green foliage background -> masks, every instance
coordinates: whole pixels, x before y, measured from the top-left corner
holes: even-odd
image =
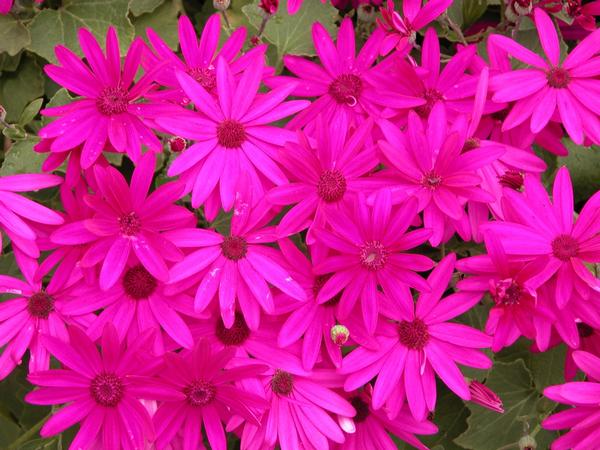
[[[78,28],[87,27],[103,42],[107,27],[112,24],[117,28],[123,51],[136,35],[144,37],[146,27],[151,27],[160,34],[172,49],[177,49],[177,17],[184,12],[192,17],[200,31],[204,22],[215,11],[211,2],[176,0],[79,0],[50,0],[42,11],[29,0],[22,0],[15,14],[0,16],[0,104],[6,109],[8,126],[2,127],[0,139],[0,175],[38,172],[45,156],[33,152],[36,132],[46,121],[37,114],[42,106],[64,104],[70,100],[68,94],[44,75],[42,66],[55,60],[53,49],[57,45],[65,45],[80,54],[76,33]],[[563,381],[564,347],[559,347],[544,354],[531,354],[527,342],[519,341],[516,345],[494,356],[495,366],[487,373],[468,371],[467,375],[485,382],[503,398],[506,413],[500,415],[471,404],[465,404],[440,384],[438,388],[438,408],[432,420],[440,427],[440,434],[422,439],[434,450],[505,450],[518,448],[517,441],[526,434],[534,436],[540,449],[547,449],[557,434],[540,429],[540,421],[556,409],[556,405],[541,397],[543,387]],[[39,439],[38,431],[51,409],[24,404],[23,396],[32,387],[25,381],[25,369],[21,366],[7,379],[0,383],[0,450],[66,449],[76,429],[47,440]],[[314,56],[309,25],[320,20],[335,37],[339,17],[336,9],[317,0],[307,0],[299,13],[291,18],[286,13],[284,0],[277,15],[267,25],[262,38],[270,44],[269,63],[281,71],[281,58],[285,53]],[[579,205],[600,187],[600,149],[578,147],[566,140],[570,153],[569,157],[558,159],[547,153],[543,155],[550,166],[545,180],[550,184],[557,167],[564,164],[570,168]],[[452,3],[448,14],[464,30],[485,14],[499,14],[498,2],[481,0],[459,0]],[[256,33],[262,20],[255,0],[233,0],[227,15],[232,28],[225,27],[225,36],[238,26],[248,26],[250,36]],[[524,20],[517,34],[518,41],[539,52],[539,44],[530,22]],[[460,319],[482,330],[489,306],[480,305]],[[12,254],[6,250],[0,258],[0,273],[16,275],[17,271]],[[482,251],[475,246],[457,242],[446,247],[464,256]],[[55,189],[36,194],[35,198],[52,207],[58,207]],[[442,24],[435,24],[441,36],[449,42],[457,40],[456,34]],[[227,224],[221,216],[214,225]],[[231,449],[239,446],[235,439],[231,439]],[[121,157],[111,161],[119,166]],[[364,39],[368,29],[357,37]],[[398,448],[409,448],[398,441]],[[480,44],[480,49],[485,56],[485,46]]]

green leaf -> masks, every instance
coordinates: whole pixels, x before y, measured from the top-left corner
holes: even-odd
[[[0,53],[0,72],[14,72],[18,67],[20,63],[23,52],[20,52],[15,55],[11,56],[7,53]]]
[[[463,0],[462,10],[462,14],[464,22],[464,27],[469,26],[477,21],[485,12],[487,8],[487,0]]]
[[[21,429],[18,425],[8,418],[0,414],[0,448],[6,449],[21,433]]]
[[[29,31],[21,21],[10,15],[0,15],[0,53],[7,52],[10,56],[14,56],[30,43],[31,39],[30,38]]]
[[[465,448],[474,450],[508,448],[512,445],[516,445],[526,430],[539,429],[538,403],[540,399],[540,394],[534,386],[531,372],[527,368],[522,359],[510,362],[496,362],[489,376],[486,381],[486,385],[497,393],[504,403],[505,414],[499,414],[472,403],[467,404],[472,414],[467,419],[468,429],[456,439],[455,443]],[[556,437],[553,433],[541,429],[537,434],[538,448],[549,448],[549,442]]]
[[[41,166],[47,155],[42,153],[38,153],[33,150],[33,147],[36,143],[38,141],[32,138],[14,142],[6,154],[4,161],[0,170],[0,175],[3,176],[22,173],[37,173],[41,171]]]
[[[178,47],[179,38],[178,37],[178,10],[176,5],[172,0],[168,0],[160,6],[154,12],[142,15],[134,21],[135,30],[137,36],[146,37],[146,28],[152,28],[165,42],[171,49],[176,50]]]
[[[18,122],[20,126],[25,126],[35,118],[39,112],[43,103],[43,98],[38,98],[27,105],[21,114]]]
[[[279,6],[278,12],[270,18],[266,26],[262,37],[277,47],[277,60],[279,65],[284,54],[304,55],[309,56],[315,55],[311,32],[313,23],[320,22],[329,32],[333,36],[337,29],[335,21],[338,17],[337,11],[333,6],[315,1],[305,2],[300,10],[293,17],[287,14],[287,0],[282,0]],[[242,10],[252,25],[258,29],[263,19],[262,10],[255,4],[243,6]]]
[[[433,421],[439,428],[439,432],[435,435],[421,437],[422,441],[431,448],[440,448],[446,450],[462,450],[462,448],[452,441],[467,429],[467,425],[466,420],[470,413],[464,402],[447,388],[443,383],[437,382],[437,389],[438,395],[434,414]]]
[[[569,138],[562,141],[569,150],[569,154],[567,157],[558,159],[558,166],[566,165],[570,172],[573,184],[575,197],[576,201],[583,201],[588,198],[600,189],[600,147],[596,146],[589,148],[575,145]]]
[[[137,17],[147,13],[150,13],[154,11],[162,4],[164,0],[131,0],[129,4],[129,8],[132,14]]]
[[[44,9],[29,24],[31,35],[31,44],[26,48],[51,62],[56,62],[54,51],[56,45],[64,45],[77,53],[82,54],[78,43],[77,32],[80,28],[88,28],[98,39],[103,49],[108,26],[113,26],[119,35],[121,51],[125,53],[134,36],[134,29],[127,16],[129,7],[127,0],[65,0],[62,7],[58,10]]]
[[[17,121],[26,105],[35,99],[43,96],[44,81],[41,69],[33,57],[24,57],[20,63],[17,71],[3,73],[0,79],[0,102],[7,111],[6,122],[13,123]]]
[[[460,27],[462,27],[464,20],[463,13],[464,5],[463,7],[464,0],[457,0],[453,1],[446,11],[450,19]]]

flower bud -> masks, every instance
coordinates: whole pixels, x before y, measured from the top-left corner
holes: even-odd
[[[230,5],[231,1],[232,0],[213,0],[213,5],[216,10],[220,11],[224,11],[228,9]]]
[[[279,0],[260,0],[258,7],[267,15],[270,16],[276,14],[279,6]]]
[[[528,435],[526,435],[521,438],[518,443],[519,449],[520,450],[533,450],[537,449],[537,444],[535,440],[532,436]]]
[[[7,112],[5,108],[1,105],[0,106],[0,122],[4,122],[6,118]]]
[[[173,152],[177,153],[181,152],[186,149],[187,145],[187,143],[185,139],[181,137],[177,136],[170,139],[169,139],[168,143],[170,151]]]
[[[471,380],[469,383],[469,389],[471,396],[471,402],[478,404],[490,410],[500,413],[504,413],[503,404],[500,398],[489,388],[483,384],[475,380]]]
[[[350,333],[347,327],[343,325],[336,325],[331,328],[330,336],[333,342],[340,347],[344,345],[348,340]]]

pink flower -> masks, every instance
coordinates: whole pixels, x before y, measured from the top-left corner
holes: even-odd
[[[596,262],[600,260],[599,246],[600,242],[600,192],[591,197],[581,211],[578,218],[574,221],[573,191],[568,170],[563,166],[558,172],[554,183],[552,204],[542,183],[533,177],[526,177],[525,182],[525,190],[523,194],[509,189],[504,192],[504,222],[496,221],[484,225],[484,233],[492,233],[500,240],[507,254],[534,261],[539,269],[534,282],[538,286],[556,274],[554,301],[559,309],[564,309],[571,299],[588,299],[592,291],[600,291],[600,281],[589,271],[584,262]]]
[[[178,436],[183,440],[183,448],[196,448],[202,440],[201,431],[202,426],[212,450],[227,450],[227,444],[222,422],[228,420],[233,415],[238,415],[258,425],[263,411],[268,404],[263,397],[241,389],[235,384],[242,380],[255,377],[268,369],[266,365],[254,364],[250,360],[224,370],[234,359],[234,350],[230,348],[218,351],[213,351],[206,340],[200,340],[191,351],[183,353],[169,353],[165,355],[165,365],[161,370],[160,376],[164,385],[178,391],[182,398],[175,401],[168,401],[161,404],[153,417],[157,435],[156,446],[158,450],[171,448],[169,444]]]
[[[246,37],[246,28],[239,28],[232,33],[223,44],[220,50],[217,50],[221,29],[220,14],[214,14],[205,22],[199,42],[193,25],[188,17],[184,15],[179,18],[179,40],[182,51],[183,61],[178,57],[152,28],[147,29],[148,39],[152,46],[152,52],[147,51],[142,61],[144,68],[150,71],[163,61],[167,62],[155,76],[155,80],[167,89],[148,93],[147,98],[162,99],[184,103],[191,101],[182,90],[176,76],[177,71],[185,72],[198,82],[209,93],[216,95],[216,61],[220,57],[225,59],[234,74],[241,72],[251,60],[252,55],[265,53],[264,46],[252,49],[243,56],[239,56]]]
[[[343,294],[339,293],[325,303],[317,303],[317,296],[329,277],[315,275],[313,271],[313,265],[289,239],[284,239],[278,241],[292,276],[305,290],[307,294],[307,301],[303,303],[290,299],[275,298],[275,303],[282,310],[291,310],[291,313],[280,327],[277,342],[280,347],[288,347],[301,339],[303,367],[307,370],[311,370],[320,358],[322,353],[326,354],[335,367],[340,367],[342,360],[342,346],[357,343],[368,347],[376,344],[366,331],[360,317],[351,315],[340,321],[344,325],[339,325],[337,319],[340,299]],[[336,335],[344,342],[334,342]],[[316,255],[318,251],[311,252]]]
[[[289,142],[281,152],[280,160],[283,167],[289,173],[290,183],[275,187],[266,196],[273,205],[285,205],[296,204],[283,217],[278,225],[278,231],[282,237],[297,233],[309,226],[308,243],[314,243],[312,231],[315,227],[323,227],[330,216],[338,213],[343,206],[351,204],[359,192],[366,192],[383,183],[368,179],[367,176],[379,163],[374,147],[365,143],[372,131],[372,120],[367,120],[354,130],[349,130],[349,125],[343,116],[335,116],[328,125],[320,115],[316,125],[318,131],[314,141],[299,130],[299,143]]]
[[[249,204],[239,200],[236,205],[232,218],[230,235],[224,236],[212,230],[200,229],[180,229],[167,233],[167,238],[182,248],[197,248],[170,269],[170,283],[176,283],[186,290],[191,286],[197,286],[195,301],[195,311],[202,312],[212,303],[214,296],[218,293],[221,316],[226,327],[231,328],[234,324],[237,301],[244,317],[251,329],[257,329],[260,318],[260,306],[266,312],[272,314],[274,310],[273,296],[268,283],[296,299],[302,301],[306,300],[306,293],[281,265],[278,261],[278,251],[264,244],[275,242],[278,238],[273,228],[264,226],[272,217],[267,206],[263,202],[252,209]]]
[[[516,102],[503,124],[503,130],[510,129],[529,119],[531,131],[536,133],[543,129],[558,111],[558,116],[568,134],[574,142],[581,145],[585,136],[600,144],[600,121],[598,120],[600,99],[600,81],[596,79],[600,71],[594,57],[600,44],[600,31],[595,31],[578,44],[561,64],[558,35],[551,19],[541,8],[535,8],[534,17],[541,44],[548,61],[509,38],[499,35],[492,35],[489,39],[489,46],[497,46],[530,67],[495,75],[491,80],[491,87],[494,92],[493,100],[499,102]]]
[[[141,264],[158,280],[168,281],[168,270],[165,260],[176,261],[181,259],[182,255],[179,249],[163,236],[161,232],[187,226],[195,222],[193,214],[184,208],[173,204],[181,195],[182,186],[178,182],[165,183],[148,196],[148,192],[154,174],[155,160],[153,153],[148,153],[142,157],[134,171],[129,186],[121,173],[113,167],[93,167],[98,189],[96,193],[87,197],[87,203],[94,211],[94,218],[71,222],[61,227],[52,234],[51,239],[54,243],[61,245],[77,245],[86,244],[88,248],[82,258],[81,266],[90,267],[102,262],[99,279],[101,289],[106,290],[116,283],[123,271],[131,253],[135,254]]]
[[[174,341],[174,347],[192,348],[194,341],[188,326],[180,315],[195,316],[192,297],[184,293],[172,294],[165,289],[165,284],[150,274],[141,264],[129,262],[118,282],[107,291],[98,290],[95,283],[88,287],[83,295],[85,302],[74,302],[65,309],[72,314],[102,310],[97,319],[87,328],[87,333],[94,341],[100,337],[107,323],[118,324],[117,332],[121,341],[126,341],[131,345],[142,334],[148,330],[156,330],[156,338],[154,342],[154,353],[159,354],[164,353],[170,341]]]
[[[429,411],[434,411],[436,401],[435,372],[454,393],[466,401],[471,398],[468,386],[456,363],[482,369],[491,368],[492,361],[478,349],[490,347],[492,341],[490,337],[477,330],[462,324],[446,322],[470,309],[479,301],[480,295],[467,292],[453,294],[440,300],[451,278],[456,258],[454,254],[450,254],[439,263],[428,278],[433,292],[420,295],[414,311],[406,312],[404,308],[395,308],[391,302],[385,310],[395,322],[381,320],[376,335],[380,348],[373,350],[358,347],[343,359],[341,373],[348,375],[344,385],[346,391],[357,389],[377,375],[373,393],[372,409],[378,410],[387,402],[390,417],[394,417],[406,399],[414,418],[422,421]]]
[[[333,250],[334,254],[317,263],[314,268],[315,273],[321,275],[333,273],[320,290],[317,296],[317,303],[325,303],[342,291],[338,312],[339,318],[343,320],[350,315],[356,302],[360,297],[362,316],[367,330],[371,335],[376,327],[379,313],[378,298],[378,286],[382,287],[383,293],[396,303],[397,307],[408,313],[412,308],[413,302],[409,286],[423,292],[428,292],[430,288],[427,282],[414,272],[430,270],[433,266],[433,261],[424,255],[403,253],[425,242],[431,234],[430,230],[422,229],[406,232],[417,213],[417,202],[412,198],[398,208],[392,208],[390,191],[385,189],[378,192],[375,196],[373,207],[367,206],[364,196],[360,196],[351,215],[341,211],[328,219],[333,232],[324,229],[314,232],[321,244]]]
[[[471,402],[478,404],[483,407],[498,413],[504,413],[503,403],[496,393],[486,386],[476,380],[471,380],[469,383],[469,388],[471,395]]]
[[[494,197],[480,187],[481,178],[475,171],[496,160],[504,152],[502,148],[480,148],[463,151],[463,134],[448,129],[444,104],[437,103],[433,108],[427,120],[427,128],[415,112],[409,111],[407,131],[403,133],[398,127],[387,121],[381,121],[380,126],[386,140],[378,143],[392,170],[381,172],[390,179],[395,204],[410,195],[418,199],[418,211],[423,211],[424,225],[433,231],[429,241],[434,247],[448,240],[456,230],[464,240],[470,239],[470,228],[464,208],[466,200],[485,203],[493,201]]]
[[[363,390],[350,394],[349,401],[356,410],[356,415],[346,423],[342,422],[344,430],[348,433],[344,444],[334,444],[333,449],[340,450],[375,449],[384,450],[396,450],[399,446],[391,439],[390,434],[420,450],[429,449],[417,439],[415,434],[431,435],[437,433],[438,429],[434,424],[428,421],[416,421],[408,411],[404,410],[400,411],[394,419],[390,419],[382,409],[376,410],[372,408],[372,386],[368,383]]]
[[[420,105],[423,100],[396,94],[385,88],[385,84],[375,84],[369,79],[374,70],[373,65],[378,55],[383,36],[382,30],[376,30],[369,38],[357,56],[355,52],[355,35],[352,21],[347,18],[342,21],[335,46],[324,26],[319,23],[314,24],[312,30],[314,45],[322,66],[297,56],[289,55],[284,56],[284,65],[298,78],[283,76],[268,78],[264,82],[272,87],[294,85],[292,95],[303,97],[320,97],[288,123],[287,128],[297,129],[311,123],[318,114],[322,114],[325,120],[329,123],[336,115],[343,114],[349,118],[349,122],[355,126],[370,116],[379,116],[382,106],[404,109]]]
[[[154,441],[155,434],[150,415],[139,399],[171,401],[182,399],[183,394],[151,377],[159,365],[146,353],[152,334],[147,334],[126,350],[119,341],[113,324],[107,326],[102,337],[100,354],[95,344],[79,329],[73,326],[69,330],[70,344],[65,343],[53,337],[44,337],[43,341],[54,357],[62,363],[64,368],[33,373],[28,376],[29,382],[40,387],[24,396],[28,403],[39,405],[55,405],[67,403],[65,407],[57,411],[43,426],[40,433],[42,437],[53,436],[80,422],[80,428],[69,448],[73,450],[84,448],[128,449],[145,448],[146,443]]]
[[[254,198],[260,198],[263,194],[263,176],[275,185],[285,184],[287,179],[276,163],[278,147],[295,138],[292,133],[267,125],[297,112],[307,106],[308,102],[301,100],[283,102],[293,89],[291,85],[274,90],[266,94],[258,94],[264,65],[262,55],[256,55],[238,80],[234,79],[232,72],[225,60],[221,56],[217,62],[216,77],[217,101],[202,86],[186,73],[180,72],[176,74],[182,89],[192,101],[198,111],[194,112],[181,108],[179,116],[158,118],[158,124],[171,132],[196,142],[174,159],[168,171],[169,176],[181,175],[185,183],[185,193],[192,192],[192,204],[195,208],[204,204],[210,221],[215,217],[221,204],[226,211],[232,208],[239,178],[243,173],[250,181],[248,186]]]
[[[78,282],[81,278],[81,272],[76,271],[72,273],[67,286],[57,286],[51,282],[45,288],[41,281],[34,280],[34,276],[38,267],[37,263],[18,257],[17,262],[26,281],[7,275],[0,275],[0,294],[7,294],[13,298],[0,302],[0,347],[4,347],[0,357],[0,379],[4,379],[21,362],[26,351],[30,350],[29,365],[30,372],[49,369],[50,356],[42,336],[50,335],[64,341],[69,341],[65,324],[77,324],[86,328],[95,318],[94,314],[72,313],[68,311],[69,305],[77,303],[81,292]]]
[[[351,418],[356,412],[349,402],[331,389],[342,378],[328,371],[313,372],[310,376],[282,370],[274,366],[260,379],[261,384],[253,387],[258,395],[264,394],[269,404],[259,427],[251,422],[244,422],[242,434],[242,448],[262,449],[273,448],[278,442],[281,450],[294,450],[302,448],[328,449],[330,440],[341,445],[345,440],[345,436],[341,428],[331,416],[331,414]]]
[[[537,286],[532,280],[539,272],[541,266],[508,258],[502,245],[494,235],[488,233],[486,240],[487,255],[480,255],[462,259],[457,262],[456,267],[459,271],[474,275],[460,281],[457,286],[461,291],[478,292],[481,297],[485,292],[489,292],[494,304],[489,313],[485,331],[494,337],[491,351],[498,352],[503,348],[512,345],[521,335],[534,340],[537,334],[536,327],[538,321],[552,315],[537,303]]]
[[[378,27],[386,32],[386,36],[381,47],[381,54],[385,55],[394,49],[403,52],[408,51],[415,43],[418,31],[423,28],[438,17],[452,4],[452,0],[437,0],[429,1],[421,8],[422,0],[410,0],[402,3],[404,18],[394,10],[395,6],[393,0],[387,0],[387,6],[381,9],[382,19],[377,20]]]
[[[56,212],[27,198],[16,194],[20,192],[34,191],[59,185],[63,180],[59,177],[54,175],[38,174],[18,174],[0,177],[0,230],[5,232],[11,240],[14,246],[30,257],[35,258],[39,257],[39,250],[36,244],[37,232],[29,223],[34,223],[52,225],[59,225],[63,223],[63,218]],[[2,236],[0,232],[0,253],[2,248]]]
[[[573,405],[574,407],[550,416],[541,423],[543,427],[550,430],[571,429],[553,442],[551,446],[551,450],[585,450],[595,448],[600,438],[600,383],[595,382],[600,379],[600,358],[586,352],[578,351],[573,353],[573,359],[579,368],[595,381],[579,382],[570,382],[562,385],[550,386],[544,390],[544,395],[552,400],[565,404]]]
[[[135,103],[152,87],[153,73],[147,73],[134,83],[145,43],[140,39],[135,39],[127,54],[123,66],[121,66],[119,43],[115,28],[109,27],[106,39],[106,56],[102,51],[94,36],[85,29],[79,29],[79,42],[86,59],[85,63],[72,51],[62,46],[56,46],[55,53],[60,65],[45,65],[45,72],[55,82],[82,97],[66,105],[43,109],[42,114],[61,117],[39,130],[39,135],[45,139],[53,139],[50,149],[53,152],[63,152],[83,145],[81,156],[81,167],[85,169],[90,167],[103,151],[106,144],[110,143],[117,151],[127,153],[134,162],[140,160],[142,144],[156,152],[163,150],[160,141],[146,124]]]

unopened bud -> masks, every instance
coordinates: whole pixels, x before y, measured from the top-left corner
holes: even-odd
[[[250,38],[250,45],[253,47],[255,47],[259,45],[261,41],[259,37],[255,35]]]
[[[276,14],[279,6],[279,0],[260,0],[258,7],[267,15],[270,16]]]
[[[187,145],[187,143],[185,139],[181,137],[177,136],[172,138],[168,140],[169,149],[173,152],[177,153],[181,152],[186,149]]]
[[[490,410],[500,413],[504,413],[504,410],[502,401],[495,392],[483,384],[475,380],[471,380],[469,383],[469,389],[471,396],[471,402],[478,404]]]
[[[334,343],[339,346],[343,346],[348,340],[350,333],[347,327],[343,325],[336,325],[331,328],[331,338]]]
[[[5,108],[1,105],[0,106],[0,122],[4,122],[6,118],[7,112]]]
[[[528,435],[527,436],[523,436],[518,442],[519,450],[533,450],[537,449],[537,444],[535,440],[532,436]]]
[[[232,0],[213,0],[213,5],[216,10],[220,11],[224,11],[228,9],[230,5],[231,1]]]

